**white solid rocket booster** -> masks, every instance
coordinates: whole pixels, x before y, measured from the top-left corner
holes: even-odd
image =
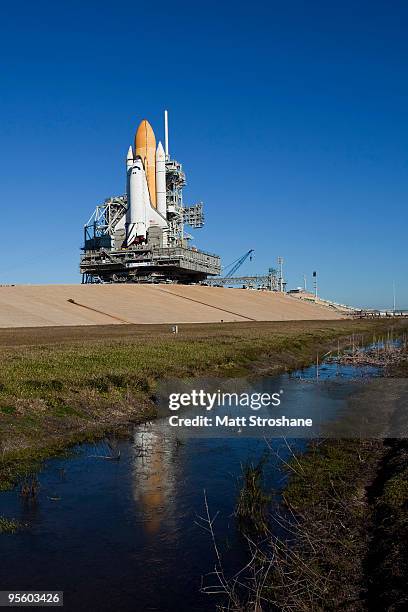
[[[131,146],[129,146],[129,147],[126,159],[126,166],[127,172],[133,164],[134,159],[133,156],[133,151]]]
[[[128,228],[127,237],[127,246],[133,244],[138,237],[146,237],[146,205],[150,206],[149,198],[146,203],[146,197],[147,185],[145,186],[146,179],[143,164],[141,158],[136,158],[128,172],[128,195],[127,224]]]
[[[166,177],[165,156],[165,152],[161,143],[160,140],[156,152],[156,191],[157,211],[166,219]]]

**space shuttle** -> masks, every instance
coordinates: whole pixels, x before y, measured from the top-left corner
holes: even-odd
[[[125,222],[126,234],[125,243],[126,247],[146,242],[149,229],[154,226],[163,230],[168,229],[166,206],[166,154],[161,142],[156,146],[156,140],[154,132],[149,122],[144,118],[137,129],[134,141],[134,147],[129,147],[126,159],[127,185],[127,208]]]

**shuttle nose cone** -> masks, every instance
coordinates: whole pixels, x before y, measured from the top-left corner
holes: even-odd
[[[155,166],[156,162],[156,141],[153,129],[148,121],[145,119],[141,121],[136,132],[134,146],[135,156],[139,156],[143,159],[152,206],[156,208],[156,170]]]

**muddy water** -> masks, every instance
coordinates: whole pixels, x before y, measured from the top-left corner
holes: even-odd
[[[80,445],[69,457],[50,460],[38,476],[41,486],[37,501],[26,503],[16,490],[0,494],[0,514],[22,520],[28,527],[18,534],[0,536],[1,561],[0,576],[2,590],[64,590],[66,610],[191,612],[215,610],[216,600],[200,593],[201,580],[214,568],[214,554],[208,534],[197,525],[198,517],[204,514],[204,490],[212,514],[219,513],[214,525],[227,572],[233,572],[245,562],[244,546],[236,529],[233,514],[242,462],[259,459],[265,451],[265,440],[261,438],[194,438],[181,441],[160,420],[134,429],[131,440],[118,442],[121,457],[119,461],[104,459],[110,452],[106,442],[95,445]],[[347,399],[347,385],[338,393],[322,393],[322,382],[333,377],[352,378],[377,375],[378,370],[324,365],[319,370],[319,382],[314,382],[317,370],[313,367],[291,375],[261,379],[253,384],[260,390],[290,389],[301,406],[309,406],[323,418],[333,418]],[[287,459],[289,451],[282,439],[275,439],[271,443],[276,452],[269,459],[266,485],[279,494],[286,477],[279,458]],[[291,445],[301,450],[305,448],[306,440],[292,440]],[[211,578],[206,577],[205,584],[211,584]]]

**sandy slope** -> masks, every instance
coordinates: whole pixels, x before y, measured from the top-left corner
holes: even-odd
[[[132,323],[145,324],[234,321],[265,321],[335,319],[341,318],[340,314],[326,307],[300,301],[279,293],[197,286],[169,285],[129,285],[21,285],[0,287],[0,327],[21,327],[110,324]]]

